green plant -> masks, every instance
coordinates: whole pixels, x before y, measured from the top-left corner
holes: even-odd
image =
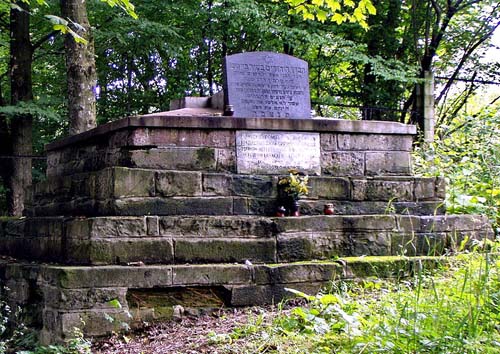
[[[296,200],[303,196],[307,195],[309,192],[309,185],[308,187],[309,177],[306,175],[300,175],[298,171],[290,170],[289,176],[281,178],[277,184],[282,187],[284,192],[290,197]]]
[[[474,251],[448,258],[439,269],[425,269],[425,263],[416,263],[414,274],[400,281],[376,279],[341,281],[334,282],[331,292],[312,296],[296,290],[288,290],[306,300],[308,304],[289,310],[283,310],[270,325],[262,325],[259,330],[254,327],[248,332],[242,329],[234,331],[239,339],[247,335],[245,343],[225,342],[225,349],[230,353],[245,352],[259,353],[263,351],[275,353],[433,353],[500,353],[500,262],[498,254],[499,245],[490,241],[475,242]]]
[[[500,210],[500,115],[498,105],[480,109],[477,114],[469,114],[465,113],[457,116],[448,126],[441,127],[435,142],[424,147],[416,147],[414,154],[414,164],[416,173],[425,176],[445,176],[447,184],[446,207],[450,213],[473,213],[484,214],[488,216],[499,233]]]

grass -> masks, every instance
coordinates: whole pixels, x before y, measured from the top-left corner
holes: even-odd
[[[328,293],[311,296],[292,290],[295,294],[306,299],[307,305],[279,314],[271,324],[262,324],[257,320],[234,331],[231,335],[224,338],[214,337],[214,344],[218,352],[229,353],[445,353],[500,353],[500,259],[496,253],[474,252],[456,256],[440,270],[426,270],[424,262],[412,277],[398,282],[381,281],[376,279],[353,282],[334,282],[333,290]]]

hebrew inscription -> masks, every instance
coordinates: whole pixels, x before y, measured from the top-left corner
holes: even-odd
[[[236,131],[236,138],[237,166],[238,173],[247,174],[287,174],[290,169],[295,169],[310,174],[320,174],[320,140],[319,133],[299,133],[272,131]]]
[[[226,56],[224,63],[224,81],[225,103],[234,106],[234,117],[298,118],[311,118],[308,70],[308,63],[292,56],[268,52],[249,52]]]

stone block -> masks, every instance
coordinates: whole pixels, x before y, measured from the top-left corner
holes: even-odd
[[[387,256],[391,255],[391,239],[390,232],[372,231],[366,231],[364,232],[350,232],[345,235],[349,245],[345,252],[350,256]]]
[[[288,284],[276,284],[274,285],[261,285],[239,286],[235,286],[229,287],[231,292],[230,300],[229,301],[231,306],[253,306],[263,304],[276,304],[287,298],[295,298],[294,294],[284,289],[291,286]],[[314,283],[309,282],[305,283],[294,283],[292,286],[294,290],[302,291],[307,294],[314,295],[318,293],[326,285],[326,282],[320,282]]]
[[[234,131],[226,130],[208,130],[186,129],[148,129],[140,128],[131,132],[130,145],[139,146],[148,146],[169,147],[173,146],[184,147],[202,147],[225,148],[234,147],[235,141]]]
[[[389,208],[393,208],[393,210],[396,214],[415,215],[441,215],[445,213],[446,209],[444,203],[440,201],[422,201],[420,202],[395,202],[390,205]]]
[[[220,149],[215,149],[216,159],[216,170],[222,172],[231,172],[235,173],[237,169],[237,163],[235,150],[229,149],[222,149],[218,148]]]
[[[311,177],[309,181],[310,191],[308,197],[318,199],[325,199],[330,200],[335,199],[342,200],[349,199],[351,192],[350,183],[348,178],[317,177]]]
[[[438,216],[421,216],[421,232],[441,232],[464,231],[485,230],[492,229],[486,217],[478,215],[442,215]]]
[[[338,150],[337,138],[337,134],[326,133],[322,133],[321,135],[320,133],[320,141],[321,151],[323,152],[334,151]]]
[[[429,177],[425,178],[415,178],[415,201],[424,200],[433,200],[440,199],[437,194],[437,179],[433,177]]]
[[[365,173],[365,152],[323,152],[321,155],[321,159],[322,175],[343,176],[363,176]]]
[[[277,206],[276,199],[272,198],[247,198],[248,211],[247,214],[252,215],[262,215],[273,216],[276,214],[276,210]]]
[[[159,221],[159,217],[157,216],[147,216],[145,217],[146,225],[146,234],[149,236],[159,236],[160,234]]]
[[[126,296],[127,288],[120,287],[104,288],[88,288],[84,287],[77,289],[63,289],[56,287],[47,285],[42,288],[45,301],[45,306],[50,308],[71,311],[83,309],[105,309],[114,310],[115,308],[110,302],[113,300],[117,300],[123,306],[127,305]]]
[[[277,248],[278,262],[289,262],[310,260],[317,259],[329,259],[340,256],[344,256],[344,250],[347,245],[346,240],[341,232],[304,232],[300,233],[287,233],[279,235],[277,239]]]
[[[274,266],[269,266],[265,265],[259,266],[255,266],[255,284],[290,284],[290,287],[294,288],[294,284],[309,282],[313,283],[322,282],[327,282],[336,279],[341,272],[342,266],[335,262],[314,263],[310,262],[311,263],[289,264],[282,264]]]
[[[397,229],[398,231],[406,234],[410,234],[418,232],[421,230],[421,219],[419,216],[403,215],[397,215],[396,217],[397,225]]]
[[[275,226],[271,219],[265,218],[238,216],[220,216],[215,218],[211,217],[197,216],[182,216],[180,217],[175,216],[171,217],[160,217],[160,231],[161,235],[181,237],[210,238],[220,238],[229,237],[233,238],[240,237],[244,238],[251,237],[273,237],[275,233]]]
[[[413,233],[409,234],[393,234],[391,241],[391,254],[397,256],[435,256],[442,255],[447,246],[447,237],[446,233]]]
[[[343,227],[346,230],[392,230],[396,228],[396,221],[394,216],[390,215],[356,215],[352,216],[348,215],[342,217]]]
[[[217,170],[217,151],[213,148],[199,148],[177,147],[170,147],[168,148],[127,151],[124,157],[125,162],[132,167],[159,169],[170,170],[213,171]]]
[[[413,181],[397,181],[385,180],[363,179],[355,179],[352,181],[353,189],[353,200],[362,201],[392,201],[396,200],[401,201],[413,201]]]
[[[343,217],[336,215],[334,216],[305,216],[298,218],[293,217],[281,218],[273,218],[273,219],[277,226],[277,232],[282,233],[298,232],[307,231],[316,232],[338,230],[343,230]]]
[[[203,173],[203,195],[210,196],[231,196],[232,192],[231,188],[232,180],[231,176],[226,174],[210,173]]]
[[[411,276],[413,267],[406,257],[359,257],[352,259],[346,259],[346,275],[350,278],[364,278],[369,277],[392,278],[399,278]]]
[[[412,136],[408,135],[393,135],[371,134],[338,134],[338,146],[339,150],[370,151],[411,151],[413,142]]]
[[[115,333],[123,331],[128,328],[128,323],[132,320],[126,310],[127,309],[105,309],[103,310],[89,310],[73,312],[63,312],[61,311],[57,313],[58,323],[62,337],[71,335],[75,328],[80,328],[85,336],[101,336],[107,334]],[[52,329],[45,328],[45,322],[44,324],[44,329],[52,331]],[[113,321],[110,320],[111,317]]]
[[[248,196],[257,198],[262,197],[275,197],[277,190],[277,182],[276,178],[265,176],[246,176],[236,175],[232,177],[232,188],[234,195],[239,196]]]
[[[157,195],[165,197],[180,196],[200,196],[202,193],[202,174],[199,172],[163,171],[157,171],[155,175],[156,187],[156,191]]]
[[[110,205],[106,204],[102,205],[99,211],[101,214],[128,215],[136,215],[138,216],[146,214],[157,215],[229,215],[233,214],[233,198],[229,197],[212,197],[208,198],[190,197],[173,197],[171,198],[133,198],[119,199],[112,201]]]
[[[366,152],[366,175],[411,175],[411,161],[409,152]]]
[[[277,179],[273,177],[267,176],[230,175],[223,174],[203,174],[203,191],[204,195],[214,195],[227,196],[231,195],[238,196],[267,197],[275,197],[277,190]]]
[[[225,285],[229,284],[233,285],[248,284],[252,282],[252,272],[247,265],[228,265],[215,264],[211,265],[177,265],[172,267],[172,277],[173,285],[178,286],[189,286],[193,285],[200,286],[204,286]]]
[[[148,264],[157,263],[168,264],[173,262],[173,247],[171,239],[157,238],[142,238],[138,239],[130,238],[121,238],[118,240],[93,240],[89,242],[82,242],[76,241],[72,242],[68,242],[66,253],[68,263],[75,264],[91,264],[95,265],[124,264],[131,262],[142,262]]]
[[[444,177],[436,177],[436,191],[435,191],[437,199],[444,200],[446,197],[446,181]]]
[[[249,260],[255,263],[266,262],[276,263],[276,241],[273,239],[242,239],[219,238],[215,239],[175,239],[174,251],[176,263],[220,263],[237,262],[242,263]]]
[[[146,197],[155,195],[155,172],[150,170],[133,169],[116,167],[113,170],[113,177],[114,187],[112,196],[116,198],[131,197]]]
[[[172,286],[172,266],[163,265],[127,266],[107,265],[109,266],[47,266],[41,269],[41,279],[49,285],[70,289],[87,288],[107,288],[114,287],[137,288],[164,287]]]
[[[142,236],[147,235],[146,226],[144,217],[96,217],[94,218],[80,218],[69,220],[66,224],[67,229],[66,233],[68,238],[73,239],[115,238]]]

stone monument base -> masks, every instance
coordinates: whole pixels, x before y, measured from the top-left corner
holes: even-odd
[[[148,321],[169,318],[177,304],[187,309],[227,306],[242,306],[278,302],[286,295],[285,287],[314,292],[336,279],[351,279],[364,276],[397,277],[411,274],[413,262],[425,260],[435,265],[440,255],[453,253],[465,238],[475,240],[494,237],[486,218],[480,216],[444,215],[444,179],[414,177],[411,172],[411,151],[415,127],[397,123],[324,119],[241,118],[200,115],[183,116],[175,112],[123,119],[48,145],[47,180],[34,186],[33,196],[26,219],[0,219],[0,254],[20,260],[5,259],[0,265],[0,278],[10,290],[5,294],[11,304],[27,308],[45,343],[60,341],[69,336],[75,326],[83,329],[85,335],[97,336]],[[291,168],[310,175],[310,193],[300,201],[302,217],[275,217],[279,205],[278,182]],[[325,203],[333,205],[334,215],[322,215]],[[190,294],[203,294],[207,302],[197,303]]]

